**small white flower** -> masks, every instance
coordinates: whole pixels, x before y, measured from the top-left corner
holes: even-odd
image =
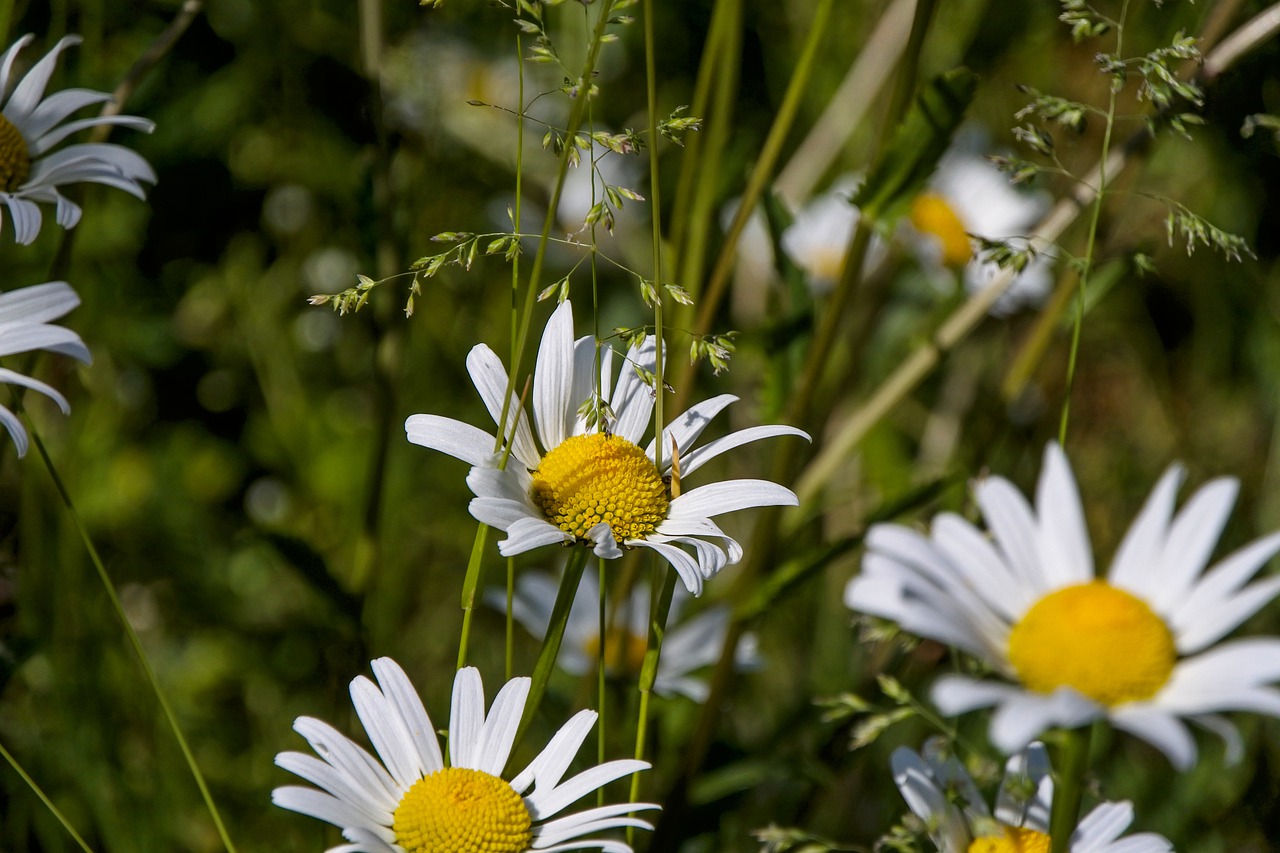
[[[927,190],[912,203],[909,219],[919,237],[917,253],[926,264],[941,272],[941,268],[962,268],[966,291],[975,292],[986,286],[1000,271],[995,263],[974,254],[970,234],[1020,245],[1023,237],[1048,210],[1049,200],[1045,193],[1022,191],[1011,185],[1006,175],[981,155],[975,142],[963,136],[940,160]],[[1007,314],[1021,307],[1038,305],[1048,295],[1053,283],[1052,258],[1041,254],[1029,263],[992,309],[994,314]]]
[[[1203,486],[1174,517],[1175,495],[1184,472],[1175,465],[1163,476],[1122,542],[1105,580],[1096,576],[1082,505],[1065,453],[1055,443],[1047,446],[1034,510],[1010,482],[994,476],[977,483],[974,493],[990,531],[991,539],[956,514],[941,514],[928,537],[901,525],[878,525],[869,532],[862,573],[850,582],[844,599],[851,609],[891,619],[908,631],[963,649],[991,667],[1004,682],[945,675],[933,687],[932,698],[948,716],[995,705],[990,732],[995,745],[1014,752],[1051,727],[1077,727],[1100,718],[1155,745],[1181,770],[1194,764],[1197,749],[1183,718],[1204,726],[1227,740],[1229,761],[1240,753],[1239,734],[1218,712],[1237,710],[1280,716],[1280,693],[1273,686],[1280,678],[1280,638],[1265,637],[1218,642],[1280,593],[1280,576],[1247,583],[1280,548],[1277,532],[1247,545],[1206,570],[1206,566],[1234,502],[1238,483],[1225,477]]]
[[[350,683],[353,705],[381,761],[324,722],[301,716],[293,725],[321,758],[298,752],[279,753],[275,763],[324,790],[292,785],[273,790],[274,804],[339,826],[350,843],[330,849],[328,853],[521,853],[537,849],[541,853],[590,849],[613,853],[633,853],[630,846],[620,841],[583,836],[619,827],[651,828],[648,823],[626,815],[658,806],[627,803],[602,806],[555,818],[566,807],[615,780],[650,767],[639,760],[608,761],[564,780],[564,775],[598,717],[594,711],[580,711],[563,726],[530,765],[508,782],[503,776],[530,689],[530,678],[513,678],[499,691],[487,715],[481,677],[475,668],[464,668],[455,675],[449,730],[449,765],[445,764],[433,725],[404,671],[389,657],[371,662],[378,684],[360,675]]]
[[[665,696],[682,695],[702,703],[709,693],[706,681],[690,674],[717,661],[728,628],[729,612],[726,606],[711,607],[685,620],[681,618],[689,593],[678,587],[673,597],[654,686],[655,692]],[[651,590],[647,583],[640,582],[633,586],[627,600],[616,604],[606,603],[606,613],[612,621],[606,627],[605,660],[608,673],[633,678],[638,677],[647,643]],[[590,570],[584,572],[570,611],[557,664],[568,673],[580,676],[594,671],[599,657],[599,582]],[[547,631],[560,581],[548,572],[525,572],[518,577],[512,603],[512,616],[534,636],[542,638]],[[743,671],[760,665],[754,635],[745,634],[738,643],[734,662]],[[506,610],[506,591],[495,587],[486,593],[485,602],[497,610]]]
[[[824,193],[810,200],[799,209],[792,224],[784,230],[781,236],[781,245],[792,261],[804,271],[811,287],[818,293],[829,292],[839,278],[844,258],[861,213],[850,201],[862,177],[858,175],[848,174],[842,176]]]
[[[155,124],[146,119],[129,115],[98,116],[71,121],[65,120],[82,108],[111,100],[111,94],[84,89],[67,89],[45,96],[45,91],[61,51],[82,41],[79,36],[65,36],[14,85],[13,68],[19,52],[33,40],[28,34],[10,46],[0,58],[0,165],[0,201],[9,209],[17,243],[30,244],[39,233],[43,216],[36,202],[56,203],[56,220],[64,229],[76,226],[82,210],[59,191],[59,186],[79,182],[99,183],[121,189],[141,199],[146,198],[142,182],[155,183],[156,177],[148,163],[138,154],[122,146],[106,143],[82,143],[54,150],[68,136],[91,127],[114,124],[150,133]]]
[[[68,329],[48,322],[64,315],[80,303],[79,297],[66,282],[50,282],[0,294],[0,357],[36,350],[45,350],[70,356],[86,364],[91,362],[90,353],[78,334]],[[65,397],[49,385],[9,369],[0,368],[0,382],[18,385],[41,393],[53,400],[66,415],[71,409]],[[27,434],[19,418],[7,408],[0,406],[0,421],[13,439],[19,456],[24,456],[29,447]]]
[[[475,495],[469,510],[480,521],[507,532],[508,538],[498,544],[505,557],[553,543],[588,543],[597,556],[612,560],[623,555],[620,546],[652,548],[673,566],[691,593],[700,594],[704,580],[742,558],[742,548],[711,520],[717,515],[752,507],[798,503],[792,491],[770,481],[742,479],[709,484],[673,494],[669,486],[673,443],[679,450],[679,474],[685,478],[715,456],[749,442],[780,435],[809,436],[790,426],[770,425],[745,428],[696,448],[694,444],[713,417],[738,398],[725,393],[697,404],[664,426],[661,472],[655,463],[656,442],[639,447],[651,419],[655,395],[633,367],[652,374],[656,365],[653,336],[625,356],[628,362],[614,385],[611,348],[600,348],[598,372],[594,338],[573,339],[572,307],[567,300],[551,315],[541,340],[533,382],[533,418],[540,444],[512,393],[506,435],[511,451],[505,470],[495,467],[495,437],[476,427],[450,418],[425,414],[409,416],[405,428],[410,442],[445,452],[474,466],[466,481]],[[466,361],[470,375],[495,422],[500,418],[508,383],[506,371],[494,352],[483,344],[473,348]],[[579,409],[597,393],[613,414],[607,430],[587,423]]]
[[[1008,760],[993,816],[966,770],[954,756],[945,755],[943,743],[937,739],[926,742],[923,756],[903,747],[895,750],[891,760],[895,781],[912,811],[924,821],[939,853],[1048,853],[1053,784],[1049,762],[1042,743],[1034,743]],[[1130,802],[1105,802],[1095,807],[1078,825],[1069,840],[1069,853],[1170,853],[1173,848],[1167,840],[1153,832],[1120,837],[1133,820],[1133,808]]]

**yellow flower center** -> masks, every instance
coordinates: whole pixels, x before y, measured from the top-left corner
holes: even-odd
[[[1000,836],[988,836],[975,839],[968,847],[967,853],[1049,853],[1051,839],[1049,835],[1033,830],[1014,827],[1004,827],[1004,834]]]
[[[942,262],[948,266],[964,266],[972,257],[972,247],[963,222],[952,206],[942,196],[935,193],[924,193],[915,198],[910,213],[910,221],[918,231],[936,237],[942,246]]]
[[[409,853],[526,853],[532,838],[530,814],[521,797],[506,781],[481,771],[464,768],[444,768],[417,781],[404,796],[394,813],[393,827],[396,844]]]
[[[16,126],[0,114],[0,191],[11,192],[16,191],[27,179],[30,173],[31,161],[26,141]]]
[[[639,447],[616,435],[595,433],[570,437],[545,455],[533,475],[532,498],[550,522],[575,537],[584,538],[591,528],[602,521],[608,523],[617,542],[646,537],[666,516],[669,502],[665,484],[654,464]]]
[[[1062,686],[1069,687],[1106,706],[1152,698],[1167,681],[1177,658],[1172,632],[1145,602],[1100,580],[1059,589],[1038,601],[1013,628],[1009,638],[1009,659],[1021,681],[1034,692],[1049,693]]]
[[[624,630],[614,629],[606,633],[604,653],[605,668],[608,672],[625,675],[640,673],[647,648],[647,638]],[[598,660],[600,649],[600,641],[598,635],[590,638],[585,644],[585,650],[590,658]]]

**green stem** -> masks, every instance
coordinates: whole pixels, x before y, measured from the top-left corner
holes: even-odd
[[[1084,313],[1085,293],[1092,270],[1101,211],[1105,198],[1107,186],[1106,166],[1110,151],[1115,119],[1118,88],[1113,84],[1109,89],[1109,100],[1099,165],[1099,180],[1090,218],[1085,255],[1077,289],[1072,335],[1058,435],[1059,445],[1065,445],[1069,420],[1070,404],[1079,352]],[[1129,0],[1124,0],[1116,25],[1116,56],[1122,56],[1123,35]]]
[[[517,737],[517,742],[522,738],[539,706],[555,664],[562,641],[573,601],[576,595],[590,551],[585,546],[577,545],[571,551],[561,582],[540,652],[533,672],[531,687]]]
[[[14,770],[37,796],[82,849],[87,853],[94,853],[91,849],[65,816],[32,778],[2,744],[0,744],[0,753]]]
[[[484,551],[487,539],[488,525],[478,524],[464,580],[461,602],[463,617],[457,660],[457,669],[461,669],[465,666],[476,591],[479,585]]]
[[[1063,732],[1063,738],[1057,766],[1056,780],[1050,821],[1051,853],[1069,853],[1071,834],[1075,831],[1078,822],[1086,774],[1088,770],[1089,754],[1093,730],[1090,725],[1082,728]]]
[[[662,253],[660,187],[659,171],[655,44],[655,17],[653,0],[644,0],[646,78],[650,143],[649,150],[652,238],[655,332],[654,463],[660,473],[663,469],[664,391],[664,342],[663,309]]]
[[[138,637],[123,608],[116,589],[63,481],[58,473],[46,448],[34,425],[30,424],[29,431],[33,444],[37,449],[55,487],[82,540],[89,557],[119,619],[149,684],[178,743],[224,846],[228,853],[235,853],[236,849],[229,836],[198,764]]]
[[[648,711],[650,697],[656,680],[666,625],[673,598],[676,579],[676,573],[664,564],[655,564],[653,581],[651,588],[650,618],[646,649],[639,680],[639,705],[634,758],[643,761],[647,751]],[[630,802],[635,802],[639,799],[640,774],[636,773],[631,777]],[[628,828],[628,842],[633,839],[633,828]],[[662,574],[662,583],[658,584],[658,574]]]
[[[597,764],[602,764],[606,761],[607,723],[606,719],[607,655],[608,634],[607,629],[607,601],[605,585],[605,567],[604,558],[599,558],[597,571],[598,585],[597,672]],[[597,806],[604,806],[604,791],[602,787],[597,793]],[[626,653],[624,647],[622,654]]]

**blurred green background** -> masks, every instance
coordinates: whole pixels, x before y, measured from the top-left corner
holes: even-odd
[[[317,851],[338,841],[328,826],[270,806],[270,789],[295,780],[271,764],[275,752],[306,747],[289,725],[303,713],[358,732],[345,687],[378,654],[401,661],[444,726],[461,616],[457,600],[471,543],[464,464],[405,442],[403,418],[424,411],[489,425],[464,369],[465,352],[479,340],[508,352],[510,269],[497,257],[426,280],[413,317],[402,314],[407,278],[380,286],[364,311],[343,317],[305,300],[354,285],[357,272],[381,279],[442,248],[428,239],[442,230],[503,231],[514,190],[514,119],[467,100],[514,105],[515,29],[504,7],[453,0],[433,11],[406,0],[381,3],[381,80],[368,77],[359,4],[334,0],[211,0],[125,109],[156,120],[154,135],[114,134],[153,163],[160,179],[147,202],[90,186],[65,275],[84,301],[66,320],[95,354],[90,368],[43,356],[36,372],[72,399],[70,418],[35,400],[32,415],[117,586],[241,850]],[[1245,115],[1280,111],[1280,48],[1266,43],[1214,84],[1195,140],[1161,137],[1122,183],[1175,198],[1249,241],[1258,257],[1240,263],[1166,244],[1162,206],[1120,197],[1102,215],[1096,297],[1085,320],[1069,444],[1102,565],[1162,469],[1180,458],[1195,485],[1217,474],[1240,477],[1243,495],[1219,553],[1280,525],[1280,156],[1270,134],[1239,135]],[[0,476],[0,738],[99,851],[219,850],[218,835],[37,454],[18,461],[6,441]],[[921,695],[944,658],[941,648],[864,644],[837,594],[857,563],[848,553],[789,590],[755,627],[767,667],[740,679],[693,797],[685,851],[756,851],[749,831],[776,822],[867,849],[904,811],[887,769],[894,745],[918,746],[928,729],[912,723],[857,753],[847,749],[851,722],[824,723],[814,698],[854,689],[882,702],[872,675],[890,670]],[[1045,441],[1056,435],[1070,335],[1062,324],[1023,393],[1009,401],[1000,386],[1038,315],[989,319],[871,435],[805,533],[812,542],[857,530],[867,513],[943,473],[946,485],[910,519],[947,507],[973,514],[964,479],[990,469],[1031,488]],[[1203,737],[1201,766],[1176,779],[1160,754],[1125,736],[1100,745],[1102,794],[1137,800],[1139,828],[1164,832],[1189,851],[1269,850],[1279,837],[1280,727],[1246,719],[1247,761],[1224,769],[1219,744]],[[921,52],[921,77],[965,63],[982,77],[970,117],[996,150],[1010,148],[1020,83],[1098,103],[1106,94],[1089,44],[1073,45],[1054,4],[947,0]],[[29,63],[67,31],[86,39],[66,55],[52,85],[110,90],[179,9],[175,2],[17,1],[6,42],[33,31]],[[746,0],[732,142],[714,167],[722,205],[738,195],[772,120],[817,3]],[[899,253],[858,373],[833,375],[828,404],[838,412],[864,398],[961,298],[928,289],[911,259]],[[741,330],[738,358],[726,376],[698,367],[696,395],[737,392],[739,426],[778,416],[776,374],[788,351],[769,321],[723,310],[716,328]],[[710,0],[658,4],[660,113],[689,102],[711,12]],[[840,1],[787,148],[799,143],[860,51],[885,3]],[[634,25],[606,49],[593,120],[601,130],[645,126],[642,29]],[[1134,51],[1247,19],[1262,2],[1136,4],[1129,35]],[[10,768],[0,766],[0,852],[73,850],[74,844]],[[22,248],[0,233],[4,290],[46,281],[66,237],[49,215],[37,243]],[[662,700],[647,798],[662,798],[698,709],[687,699]],[[602,266],[603,328],[647,321],[632,278]],[[470,653],[494,692],[502,677],[502,616],[479,612]],[[647,205],[628,203],[607,251],[647,270]],[[889,96],[882,93],[827,175],[863,170]],[[568,63],[579,64],[584,6],[569,1],[547,12]],[[526,223],[540,222],[554,160],[535,152],[526,158]],[[1102,126],[1060,136],[1063,161],[1082,170],[1097,158]],[[563,720],[579,692],[568,679],[554,682],[543,734]],[[737,476],[766,476],[768,447],[754,445],[731,460]],[[926,424],[939,416],[954,426],[954,440],[925,444]],[[663,146],[663,178],[674,187],[683,151]],[[1158,272],[1138,277],[1128,259],[1137,250],[1153,256]],[[544,284],[568,270],[576,256],[553,252]],[[565,100],[543,98],[544,119],[564,122]],[[517,672],[528,672],[537,649],[526,641],[517,648]],[[631,752],[629,727],[617,725],[613,757]],[[1079,225],[1063,240],[1067,253],[1084,253]],[[750,513],[725,525],[749,542]],[[519,564],[547,569],[555,555],[540,551]],[[581,310],[591,291],[581,275],[571,291]],[[761,298],[776,306],[785,286],[774,278]],[[1275,606],[1248,629],[1277,630]],[[647,169],[637,157],[632,187],[647,190]],[[553,90],[561,80],[541,67],[535,85]],[[493,551],[486,568],[495,583],[503,565]],[[729,578],[710,584],[707,599],[721,598]]]

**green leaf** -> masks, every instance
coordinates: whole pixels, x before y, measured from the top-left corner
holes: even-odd
[[[904,212],[914,196],[922,190],[948,145],[974,95],[978,77],[972,72],[962,67],[941,74],[929,81],[917,95],[915,101],[855,197],[853,202],[865,215],[886,225]]]

